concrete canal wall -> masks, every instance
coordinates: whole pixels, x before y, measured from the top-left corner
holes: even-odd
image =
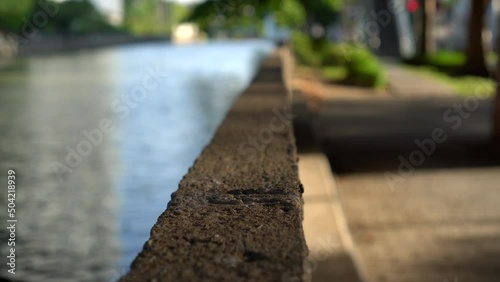
[[[151,230],[151,236],[133,263],[130,272],[119,281],[308,281],[306,262],[308,253],[302,228],[303,213],[302,186],[298,177],[297,158],[287,91],[282,78],[282,66],[280,57],[275,53],[263,62],[260,70],[249,87],[236,101],[210,142],[181,181],[168,206]]]

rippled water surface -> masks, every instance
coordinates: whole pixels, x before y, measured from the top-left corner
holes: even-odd
[[[21,59],[0,65],[0,173],[6,182],[8,168],[17,171],[17,213],[16,278],[25,281],[112,281],[124,272],[149,236],[149,230],[164,209],[182,177],[211,137],[235,98],[248,84],[257,66],[258,60],[271,50],[271,45],[262,41],[230,41],[184,46],[177,46],[164,43],[144,44]],[[6,276],[5,256],[7,249],[5,228],[1,228],[1,278]],[[5,184],[0,200],[6,204],[7,189]],[[1,211],[0,222],[6,222],[6,212]]]

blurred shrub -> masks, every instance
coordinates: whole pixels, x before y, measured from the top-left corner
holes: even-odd
[[[326,44],[322,50],[321,56],[323,65],[347,65],[348,61],[349,61],[352,54],[357,49],[355,45],[347,43],[341,43],[333,44],[335,43]]]
[[[333,44],[335,43],[330,43],[323,48],[322,57],[323,66],[342,66],[346,69],[344,82],[358,86],[371,87],[382,87],[385,83],[385,76],[383,68],[377,57],[372,54],[365,46],[346,43]],[[330,67],[325,67],[323,73],[327,80],[337,79],[342,77],[342,72]]]
[[[189,12],[186,7],[178,5],[173,1],[145,0],[124,0],[124,15],[123,24],[126,30],[136,35],[163,35],[171,33],[173,25],[180,23],[182,19],[186,17]],[[212,10],[216,10],[216,4],[212,3]],[[168,15],[158,16],[167,11]],[[160,14],[159,11],[163,11]]]
[[[26,20],[30,15],[32,10],[35,3],[34,0],[0,0],[0,31],[20,32]]]
[[[353,53],[347,66],[348,72],[347,79],[352,81],[355,85],[369,87],[383,87],[385,84],[385,74],[382,66],[378,60],[372,53],[365,49],[360,49]]]
[[[446,50],[442,50],[430,55],[427,59],[427,65],[432,66],[444,71],[452,72],[460,68],[464,65],[466,61],[466,57],[465,53],[457,51]]]
[[[462,96],[491,97],[493,97],[496,93],[496,83],[494,79],[474,76],[453,76],[437,70],[435,67],[423,66],[408,66],[407,69],[411,71],[415,72],[419,75],[424,75],[443,82],[448,85],[458,94]]]
[[[498,54],[494,52],[489,52],[486,57],[486,60],[488,64],[493,65],[497,65],[498,63]]]
[[[324,79],[330,82],[346,83],[366,87],[383,87],[385,84],[385,74],[382,66],[377,57],[372,54],[367,48],[362,45],[343,43],[333,43],[318,39],[311,39],[307,34],[300,32],[294,32],[292,39],[292,44],[297,60],[299,64],[313,67],[321,67],[321,73]]]
[[[46,14],[44,7],[47,6],[57,7],[57,13],[52,17],[50,19],[47,24],[39,27],[43,32],[50,33],[77,34],[102,33],[118,32],[118,29],[108,23],[104,16],[101,14],[90,0],[68,0],[60,3],[49,0],[38,0],[33,10],[33,14],[39,13]]]
[[[324,66],[326,67],[322,67],[321,73],[323,78],[329,82],[336,82],[338,83],[346,80],[348,75],[347,69],[345,67],[341,66]]]
[[[302,32],[295,31],[292,36],[291,40],[294,52],[298,63],[302,65],[317,67],[321,66],[321,54],[315,50],[313,40],[306,34]]]

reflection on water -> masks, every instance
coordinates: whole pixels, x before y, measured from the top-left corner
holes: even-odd
[[[109,281],[121,274],[140,250],[149,236],[149,230],[165,207],[181,178],[209,140],[235,97],[248,83],[256,67],[257,59],[270,50],[271,45],[260,41],[222,42],[182,47],[156,43],[25,59],[0,70],[0,131],[3,137],[0,141],[0,175],[6,179],[7,169],[13,168],[18,172],[17,195],[18,214],[16,278],[25,281]],[[6,232],[0,228],[1,276],[6,276]],[[98,131],[104,118],[116,129],[110,133],[103,132],[100,140]],[[86,137],[83,131],[96,133],[94,139]],[[6,212],[0,212],[0,222],[6,222]],[[0,202],[6,203],[6,193],[0,193]],[[78,154],[78,148],[90,154]],[[59,171],[60,180],[54,171]]]

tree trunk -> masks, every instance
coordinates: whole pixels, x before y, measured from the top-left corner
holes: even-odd
[[[494,113],[494,141],[496,146],[498,150],[499,153],[500,151],[500,38],[499,36],[497,47],[497,53],[499,57],[496,73],[497,79],[497,92],[495,100]]]
[[[416,59],[418,63],[425,63],[427,57],[435,51],[434,29],[435,16],[436,12],[436,7],[437,5],[436,0],[421,0],[419,1],[421,8],[421,18],[419,19],[418,34],[418,41]]]
[[[485,56],[484,43],[482,35],[483,33],[484,18],[485,10],[490,1],[488,0],[471,0],[472,4],[472,8],[469,20],[468,39],[466,53],[466,63],[462,70],[462,74],[476,75],[485,77],[489,77],[489,71],[486,64]]]

